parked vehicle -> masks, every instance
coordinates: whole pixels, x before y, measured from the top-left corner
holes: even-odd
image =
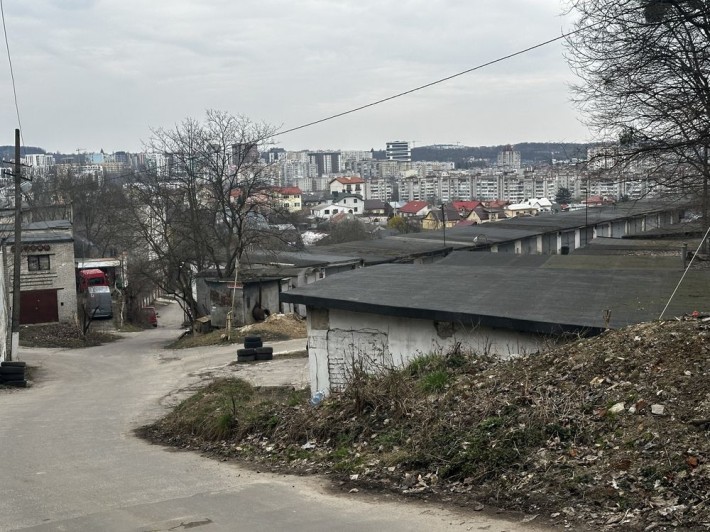
[[[108,278],[105,272],[96,268],[91,269],[78,270],[78,292],[86,292],[90,286],[103,286],[108,287],[109,285]]]
[[[149,306],[141,308],[141,320],[145,323],[154,327],[158,327],[158,320],[157,322],[158,315],[154,307]]]
[[[86,299],[86,311],[91,318],[111,318],[113,314],[112,311],[112,300],[110,288],[107,286],[89,286],[85,295]]]

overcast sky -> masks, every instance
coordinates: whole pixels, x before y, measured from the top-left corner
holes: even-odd
[[[3,0],[25,142],[54,152],[140,150],[152,127],[169,127],[188,116],[201,118],[207,108],[223,110],[286,129],[377,100],[475,66],[557,36],[570,26],[556,0]],[[438,143],[489,145],[530,141],[585,141],[589,136],[570,100],[568,85],[572,80],[560,42],[361,112],[278,137],[279,145],[289,150],[329,148],[352,149],[383,149],[387,140],[410,140],[419,145]],[[0,87],[4,144],[12,144],[17,125],[7,58],[0,60],[5,81]]]

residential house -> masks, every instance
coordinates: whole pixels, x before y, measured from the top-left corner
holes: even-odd
[[[472,200],[467,201],[452,201],[451,203],[452,207],[458,211],[460,219],[467,218],[470,213],[482,204],[480,201]]]
[[[289,212],[298,212],[303,208],[302,203],[302,190],[298,187],[282,187],[274,189],[275,202],[279,207],[284,208]]]
[[[392,215],[393,211],[392,207],[388,204],[380,200],[373,199],[369,200],[364,200],[364,209],[363,214],[375,223],[385,223],[390,216]]]
[[[605,205],[610,205],[615,203],[615,200],[611,197],[599,195],[592,195],[587,198],[581,201],[581,203],[588,207],[599,207]]]
[[[401,201],[391,201],[387,203],[389,207],[391,207],[393,214],[396,215],[398,214],[400,210],[407,202]]]
[[[479,224],[498,221],[509,218],[505,211],[505,207],[486,207],[481,204],[476,207],[466,216],[465,220],[473,222],[475,224]]]
[[[301,198],[302,208],[309,209],[318,205],[323,204],[328,202],[330,198],[325,198],[321,195],[317,194],[307,194],[303,193]]]
[[[504,211],[507,217],[524,216],[534,216],[542,212],[551,212],[553,204],[548,198],[542,198],[538,199],[534,198],[523,201],[521,203],[505,205]]]
[[[427,230],[437,230],[443,227],[449,228],[455,226],[460,220],[459,210],[450,205],[445,205],[443,213],[441,208],[433,208],[426,214],[422,220],[422,229]],[[443,215],[445,222],[441,220]]]
[[[431,208],[428,202],[424,201],[410,201],[403,206],[398,209],[398,214],[405,217],[414,217],[418,216],[422,217],[426,215]]]
[[[468,214],[464,220],[474,223],[472,224],[479,224],[486,223],[490,221],[489,215],[489,211],[482,205],[478,205],[472,210]]]
[[[539,213],[539,209],[527,202],[522,203],[510,204],[505,207],[504,213],[507,217],[526,216],[534,216]]]
[[[329,191],[334,198],[344,194],[357,194],[363,197],[365,186],[365,180],[359,177],[339,177],[332,179],[329,183]]]
[[[336,200],[310,208],[311,215],[318,220],[328,220],[339,214],[351,214],[357,216],[363,215],[364,211],[364,201],[361,196],[352,194],[340,195]]]

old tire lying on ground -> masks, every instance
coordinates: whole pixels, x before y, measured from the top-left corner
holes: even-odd
[[[250,362],[256,360],[256,350],[251,348],[246,348],[242,349],[237,349],[237,362]]]
[[[19,374],[24,375],[25,367],[19,366],[0,366],[0,376],[5,375],[12,375]]]
[[[4,362],[0,362],[0,367],[26,367],[26,362],[22,361],[2,361]]]
[[[255,349],[256,353],[256,360],[262,361],[269,360],[273,359],[273,347],[261,347]]]
[[[0,375],[0,383],[4,384],[6,383],[10,383],[25,380],[25,375],[23,374],[11,374],[9,375]]]
[[[262,340],[263,339],[259,336],[251,335],[253,336],[245,336],[244,338],[244,342],[261,342]]]
[[[8,381],[1,381],[0,384],[8,386],[16,387],[25,388],[28,386],[28,381],[27,381],[23,379],[22,380]]]
[[[260,339],[259,341],[245,341],[244,343],[244,347],[252,349],[259,348],[263,347],[263,343]]]

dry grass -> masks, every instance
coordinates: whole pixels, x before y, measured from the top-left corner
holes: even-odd
[[[266,342],[281,341],[306,337],[306,324],[304,319],[292,314],[276,314],[270,316],[263,322],[245,326],[238,329],[232,334],[231,341],[226,339],[226,329],[219,329],[206,333],[200,333],[188,334],[169,345],[168,348],[175,349],[210,346],[230,343],[234,344],[243,343],[245,336],[255,335],[260,336]]]
[[[408,493],[476,501],[547,515],[560,525],[577,526],[584,522],[596,530],[611,526],[626,530],[702,529],[710,520],[710,389],[710,325],[698,319],[643,324],[559,346],[547,352],[502,362],[460,351],[421,357],[404,370],[384,367],[374,376],[356,364],[350,370],[350,384],[343,392],[330,395],[318,408],[311,408],[304,400],[290,405],[289,400],[254,402],[255,393],[238,413],[237,429],[221,436],[213,431],[197,436],[169,420],[152,426],[151,438],[298,471],[327,471],[358,483]],[[250,413],[250,404],[260,405]]]

